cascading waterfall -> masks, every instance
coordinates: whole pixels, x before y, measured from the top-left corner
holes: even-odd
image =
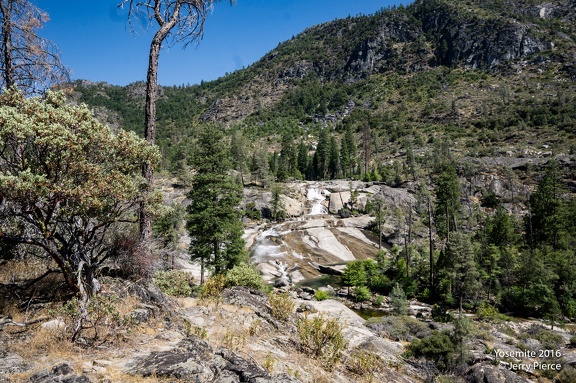
[[[320,192],[318,188],[311,188],[307,190],[307,199],[314,203],[309,214],[310,215],[319,215],[328,213],[327,208],[321,203],[326,199],[324,193]]]

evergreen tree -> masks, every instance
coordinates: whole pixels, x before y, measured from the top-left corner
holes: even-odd
[[[238,207],[242,197],[242,187],[232,179],[228,173],[231,168],[230,151],[224,140],[223,132],[212,125],[203,130],[199,138],[198,147],[194,160],[194,164],[197,172],[193,177],[192,188],[188,195],[191,202],[187,209],[187,228],[191,237],[190,252],[192,260],[199,262],[201,266],[201,284],[204,280],[204,273],[206,268],[210,270],[215,274],[222,274],[244,260],[246,256],[245,244],[243,238],[243,226],[241,220],[241,213]]]
[[[330,133],[328,128],[325,128],[321,131],[317,148],[315,155],[316,159],[315,169],[316,179],[326,179],[328,175],[329,160],[330,154]]]
[[[341,143],[341,166],[345,177],[350,177],[354,175],[354,171],[356,164],[356,144],[351,126],[348,125],[345,133]]]
[[[528,244],[533,248],[539,245],[550,245],[557,249],[561,247],[565,247],[568,224],[571,220],[567,216],[567,205],[563,198],[564,188],[561,173],[557,163],[555,161],[551,161],[542,180],[539,184],[536,190],[531,196],[529,202],[530,211],[525,220],[525,230]]]
[[[265,150],[256,150],[253,154],[251,159],[250,170],[253,178],[257,181],[261,182],[263,187],[265,187],[268,181],[270,176],[269,169],[269,165],[267,161],[267,156]]]
[[[339,158],[338,145],[334,136],[332,136],[330,140],[329,156],[328,161],[328,173],[330,178],[333,179],[338,178],[340,171],[340,163]]]
[[[306,176],[307,175],[309,159],[308,156],[308,148],[306,144],[302,142],[301,142],[298,147],[298,167],[297,165],[298,170],[302,176]]]
[[[244,185],[244,172],[246,169],[247,156],[246,149],[247,144],[245,139],[240,132],[236,132],[232,135],[231,142],[231,150],[233,165],[235,170],[239,172],[242,182],[243,187]]]
[[[479,278],[480,276],[476,265],[474,248],[469,236],[461,233],[454,233],[451,237],[446,249],[447,262],[444,271],[450,277],[453,292],[453,296],[457,299],[460,313],[461,313],[464,299],[471,299],[475,298],[480,288]]]
[[[460,187],[455,168],[451,166],[447,166],[436,182],[436,207],[435,220],[438,233],[449,242],[450,232],[455,231],[457,227],[456,219],[460,208]]]

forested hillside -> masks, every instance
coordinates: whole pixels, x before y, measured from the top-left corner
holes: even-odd
[[[461,306],[463,302],[492,302],[516,314],[544,316],[557,320],[576,317],[575,201],[576,93],[576,1],[559,0],[544,3],[534,0],[419,0],[408,6],[385,9],[375,15],[351,17],[316,26],[285,42],[249,67],[202,85],[161,87],[158,109],[158,142],[164,157],[163,169],[186,179],[194,165],[196,137],[207,125],[225,131],[230,139],[230,154],[243,183],[265,187],[272,182],[296,179],[321,180],[342,178],[381,182],[390,186],[407,188],[419,202],[403,213],[402,229],[411,232],[413,219],[421,228],[413,243],[410,238],[391,265],[380,267],[385,279],[369,278],[372,290],[388,294],[396,281],[410,294],[446,306]],[[143,120],[144,84],[138,83],[124,87],[81,81],[69,85],[69,96],[94,108],[98,116],[115,125],[141,132]],[[363,211],[380,216],[369,203]]]

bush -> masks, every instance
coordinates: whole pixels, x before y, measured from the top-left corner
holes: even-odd
[[[363,286],[357,286],[354,291],[356,300],[359,302],[363,302],[369,300],[371,295],[370,291],[367,287]]]
[[[210,278],[202,285],[199,296],[203,299],[219,297],[222,292],[227,284],[227,280],[225,276],[221,275],[215,275]]]
[[[430,330],[426,324],[418,320],[408,316],[387,316],[389,317],[371,318],[364,325],[381,336],[389,338],[398,341],[409,341],[415,338],[422,338],[430,334]]]
[[[320,315],[311,319],[307,318],[299,319],[297,325],[301,348],[307,354],[320,359],[326,363],[326,366],[332,367],[339,359],[343,350],[347,348],[347,343],[344,339],[342,332],[342,327],[336,319],[330,318],[326,318]]]
[[[437,368],[444,371],[448,368],[454,352],[454,345],[451,340],[449,332],[443,332],[433,331],[430,335],[422,339],[415,339],[408,345],[407,356],[417,357],[415,358],[423,357],[434,362]]]
[[[508,321],[512,318],[500,313],[495,307],[490,305],[486,303],[482,303],[477,311],[477,315],[479,320],[492,321]]]
[[[318,290],[315,293],[315,299],[318,301],[322,301],[330,298],[327,292],[326,291]]]
[[[174,270],[170,271],[158,271],[152,281],[160,288],[160,290],[169,295],[179,297],[184,297],[191,296],[192,292],[191,285],[193,278],[191,274],[180,270]]]
[[[542,345],[542,349],[547,349],[551,350],[558,349],[564,344],[564,338],[560,335],[539,325],[533,325],[522,335],[538,340]]]
[[[91,344],[98,342],[110,341],[114,337],[118,338],[120,333],[129,330],[138,323],[130,314],[123,315],[118,309],[122,303],[114,296],[96,295],[85,306],[86,313],[82,311],[82,305],[77,298],[67,301],[58,311],[51,313],[55,316],[63,316],[65,324],[62,328],[62,335],[71,338],[73,342],[81,338],[84,343]]]
[[[372,377],[375,372],[381,372],[384,368],[384,362],[380,356],[375,352],[371,350],[363,349],[358,347],[352,351],[350,358],[347,363],[346,368],[352,372],[358,375],[362,376],[367,375]]]
[[[237,265],[227,272],[226,277],[228,287],[229,286],[241,286],[260,290],[263,289],[264,285],[262,278],[259,272],[255,269],[249,265],[242,263],[244,264]]]
[[[269,300],[271,308],[271,313],[274,318],[285,321],[292,315],[295,306],[295,302],[288,294],[278,293],[272,292],[269,297]]]

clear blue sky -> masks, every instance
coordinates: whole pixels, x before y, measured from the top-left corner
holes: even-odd
[[[212,80],[251,64],[282,42],[301,32],[308,27],[338,18],[372,13],[391,4],[409,3],[405,0],[238,0],[232,7],[228,1],[217,3],[206,19],[205,36],[198,46],[163,48],[160,58],[159,83],[163,85],[197,84],[202,80]],[[80,0],[74,1],[52,0],[35,0],[36,4],[49,14],[50,19],[40,32],[41,36],[53,41],[60,47],[62,62],[71,69],[73,79],[86,79],[94,81],[105,81],[117,86],[145,80],[149,45],[153,31],[146,33],[141,31],[136,35],[132,35],[126,22],[126,11],[117,9],[118,0]]]

